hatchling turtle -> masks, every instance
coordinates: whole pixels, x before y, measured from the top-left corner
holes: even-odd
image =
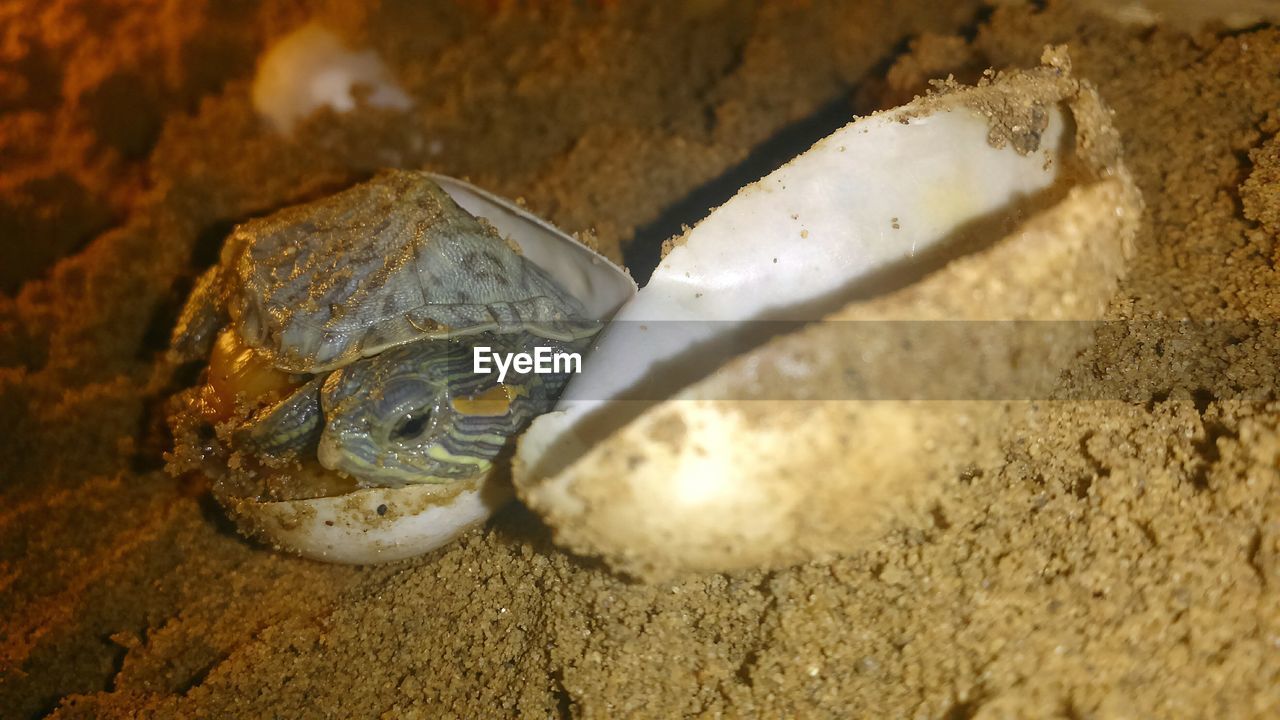
[[[178,362],[210,359],[206,386],[188,399],[239,457],[232,468],[302,467],[315,462],[367,488],[450,482],[483,473],[533,417],[551,408],[568,377],[564,372],[544,374],[474,372],[472,348],[483,344],[496,353],[520,353],[541,345],[564,353],[583,347],[598,328],[577,300],[489,225],[466,212],[425,172],[386,171],[346,191],[242,224],[228,238],[218,263],[198,280],[173,332],[170,355]],[[325,488],[293,492],[325,494]]]

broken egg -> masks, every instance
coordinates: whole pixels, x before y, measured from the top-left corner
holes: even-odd
[[[518,495],[550,524],[558,543],[642,578],[662,578],[678,572],[773,567],[855,551],[907,513],[921,511],[943,482],[999,453],[991,438],[1017,401],[1045,394],[1067,362],[1088,344],[1126,265],[1142,206],[1107,110],[1090,84],[1072,77],[1065,53],[1050,48],[1040,69],[1004,73],[970,88],[952,87],[899,108],[858,119],[735,196],[674,242],[647,285],[619,311],[600,337],[583,373],[571,380],[555,411],[538,417],[520,439],[514,474]]]
[[[533,416],[550,408],[567,378],[561,370],[544,375],[504,366],[496,373],[474,371],[471,350],[490,346],[513,357],[529,346],[580,349],[636,288],[628,275],[589,248],[513,204],[457,179],[416,171],[391,170],[334,195],[240,224],[228,239],[219,262],[198,281],[174,330],[170,356],[177,362],[207,361],[203,384],[184,393],[171,420],[175,435],[174,472],[198,468],[214,478],[213,494],[246,533],[305,557],[343,563],[383,562],[417,555],[439,546],[483,520],[511,498],[505,463],[511,440]]]

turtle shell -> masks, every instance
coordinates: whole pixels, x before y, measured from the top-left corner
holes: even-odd
[[[381,172],[369,181],[332,196],[241,224],[229,239],[221,262],[230,279],[226,306],[245,343],[267,354],[278,369],[307,374],[327,371],[391,347],[418,340],[455,337],[483,332],[526,332],[551,339],[568,340],[591,334],[599,325],[587,319],[580,303],[490,227],[463,210],[426,172],[396,170]]]

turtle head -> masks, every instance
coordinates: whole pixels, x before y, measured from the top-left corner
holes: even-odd
[[[491,468],[493,460],[533,415],[546,409],[531,408],[527,402],[512,402],[513,386],[500,386],[494,376],[474,373],[469,346],[451,341],[423,341],[397,347],[332,372],[325,381],[321,395],[325,424],[318,447],[318,458],[325,467],[350,474],[369,485],[396,487],[407,484],[448,483],[482,475]]]

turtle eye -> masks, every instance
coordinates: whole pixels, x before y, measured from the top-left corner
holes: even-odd
[[[432,408],[427,407],[406,414],[398,420],[391,432],[390,437],[393,441],[405,442],[414,440],[421,436],[425,429],[429,427],[435,414]]]

